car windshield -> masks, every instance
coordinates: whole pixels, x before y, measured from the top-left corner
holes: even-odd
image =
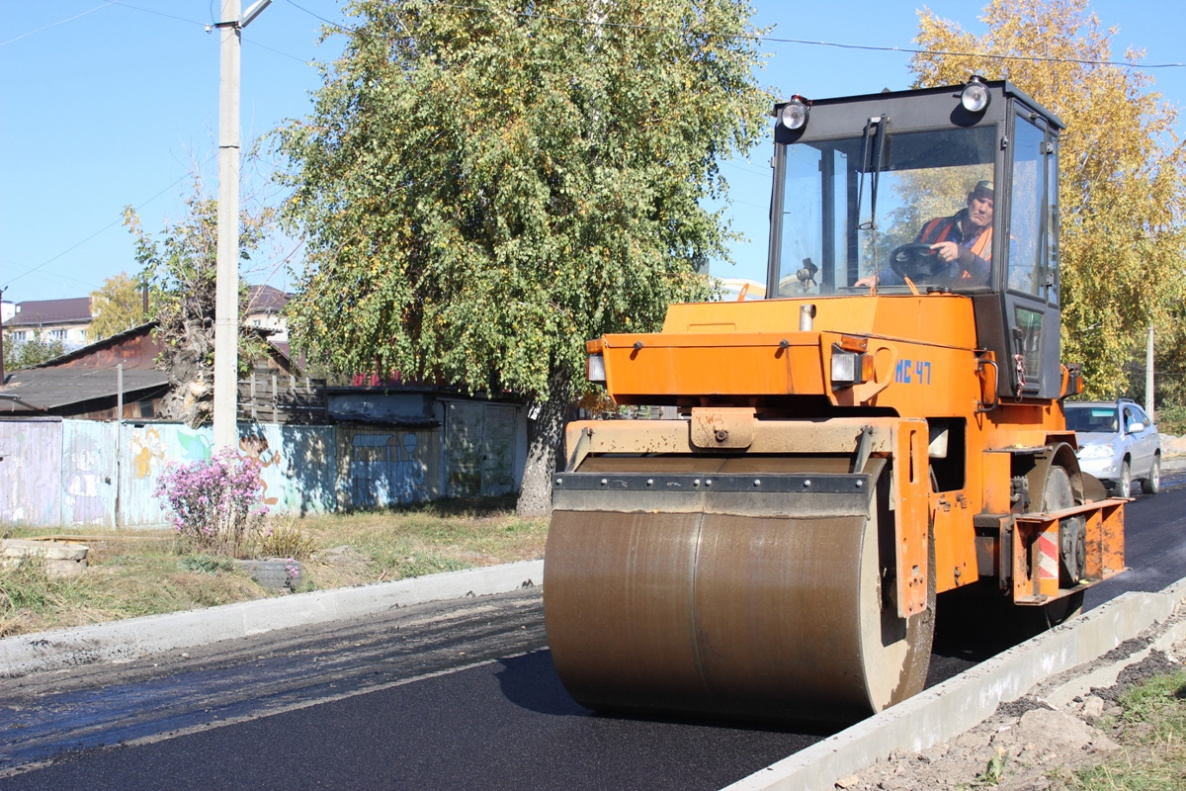
[[[991,195],[997,136],[993,127],[893,133],[872,122],[864,134],[847,138],[794,143],[788,146],[780,212],[779,267],[776,296],[792,297],[810,294],[832,294],[878,272],[882,285],[907,291],[900,259],[891,267],[891,254],[898,260],[903,245],[918,245],[946,240],[959,241],[960,230],[983,228],[965,223],[953,229],[952,222],[972,210],[974,190],[978,199]],[[940,284],[959,291],[987,288],[991,243],[975,251],[985,260],[974,277],[955,277]],[[925,260],[912,263],[925,269],[937,260],[932,250],[926,250]],[[970,234],[963,242],[971,246],[974,236],[990,243],[991,235]],[[928,276],[911,272],[911,280],[927,285]],[[987,217],[991,227],[993,210],[989,207]]]
[[[1119,424],[1116,406],[1107,405],[1103,406],[1068,406],[1066,408],[1066,419],[1067,429],[1084,432],[1113,433],[1118,431]]]

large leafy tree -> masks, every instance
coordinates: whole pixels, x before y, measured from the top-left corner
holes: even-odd
[[[311,268],[289,310],[297,346],[333,371],[398,371],[406,378],[462,385],[472,391],[513,390],[538,405],[519,508],[524,514],[547,511],[551,470],[565,414],[584,374],[585,340],[610,331],[654,329],[671,301],[703,295],[707,286],[693,265],[707,255],[724,257],[729,232],[719,215],[704,210],[700,199],[726,191],[716,163],[736,150],[746,151],[763,132],[768,100],[754,82],[759,56],[747,22],[752,10],[744,0],[556,0],[478,7],[414,0],[356,0],[345,11],[353,21],[342,58],[325,68],[312,116],[281,129],[279,139],[295,192],[286,215],[306,231]]]
[[[918,87],[959,83],[972,74],[1009,79],[1061,117],[1068,126],[1062,137],[1060,202],[1062,222],[1063,358],[1083,363],[1091,396],[1115,396],[1127,388],[1125,363],[1133,357],[1151,323],[1166,325],[1182,299],[1186,239],[1182,224],[1186,198],[1186,152],[1173,133],[1178,111],[1151,90],[1152,79],[1135,67],[1143,53],[1129,51],[1123,56],[1128,65],[1110,65],[1113,30],[1103,30],[1085,0],[991,0],[982,10],[987,33],[979,37],[925,9],[920,15],[920,31],[915,41],[927,51],[912,58]]]
[[[125,273],[122,272],[105,280],[101,288],[91,293],[91,311],[95,317],[89,327],[91,340],[101,340],[141,324],[148,320],[144,311],[142,294],[139,289],[139,284]]]

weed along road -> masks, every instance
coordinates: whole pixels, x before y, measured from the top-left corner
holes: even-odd
[[[123,664],[102,663],[4,680],[0,695],[0,789],[100,790],[171,789],[515,789],[718,789],[823,738],[823,733],[596,716],[574,703],[559,683],[546,644],[539,589],[402,608],[381,616],[271,633]],[[1159,496],[1141,497],[1127,508],[1128,563],[1133,570],[1088,593],[1089,608],[1126,590],[1157,590],[1186,575],[1186,477],[1172,472]],[[960,672],[985,654],[958,646],[938,650],[930,683]]]

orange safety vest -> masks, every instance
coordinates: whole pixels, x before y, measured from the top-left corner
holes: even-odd
[[[946,241],[958,223],[954,217],[934,218],[924,228],[917,238],[929,244],[935,244]],[[991,244],[993,233],[992,225],[982,231],[969,248],[973,254],[986,261],[991,260]],[[965,270],[961,274],[962,279],[971,279],[971,273]],[[935,233],[938,238],[929,238]]]

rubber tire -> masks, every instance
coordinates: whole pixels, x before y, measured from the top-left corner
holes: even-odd
[[[1084,599],[1084,591],[1079,591],[1039,607],[1016,606],[1018,620],[1017,627],[1023,640],[1038,635],[1080,614],[1082,610]],[[1044,511],[1054,511],[1072,507],[1075,503],[1069,473],[1061,466],[1052,466],[1049,471],[1043,494],[1042,507]],[[1127,474],[1128,468],[1127,461],[1122,470],[1122,476],[1131,491],[1131,479]],[[1060,556],[1060,576],[1063,560]]]
[[[1122,464],[1119,477],[1115,485],[1115,492],[1117,496],[1127,498],[1132,497],[1132,484],[1130,464],[1127,459]]]
[[[1141,479],[1140,482],[1143,492],[1150,495],[1157,494],[1160,490],[1160,454],[1155,454],[1154,460],[1148,477]]]

